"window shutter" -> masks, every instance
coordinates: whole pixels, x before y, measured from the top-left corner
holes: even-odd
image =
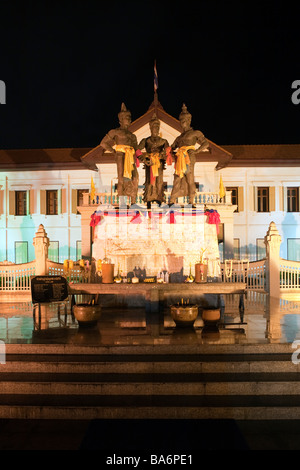
[[[73,214],[77,214],[77,191],[76,189],[72,189],[71,198],[71,211]]]
[[[46,190],[40,190],[40,214],[46,214]]]
[[[0,190],[0,214],[3,214],[4,212],[4,191],[2,190]]]
[[[30,190],[28,191],[29,203],[29,214],[33,214],[35,213],[34,200],[34,190]]]
[[[9,191],[9,215],[15,215],[15,191]]]
[[[66,190],[65,188],[60,190],[61,192],[61,209],[60,213],[67,213],[67,199]],[[59,212],[59,207],[58,210]]]
[[[276,210],[275,192],[275,188],[276,187],[273,186],[269,187],[269,211],[271,212]]]
[[[243,212],[244,210],[244,187],[238,187],[238,210],[239,212]]]
[[[284,209],[283,191],[283,187],[281,186],[279,186],[279,211],[283,211]]]

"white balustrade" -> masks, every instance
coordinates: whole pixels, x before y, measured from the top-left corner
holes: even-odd
[[[264,292],[266,291],[266,259],[262,259],[262,260],[255,261],[251,261],[249,264],[247,280],[247,289],[252,290]]]
[[[280,262],[280,288],[284,290],[296,290],[300,289],[300,262],[281,259]]]
[[[9,262],[0,263],[0,291],[27,291],[31,289],[31,277],[35,275],[35,260],[29,263],[19,264],[7,263]]]
[[[95,197],[92,201],[89,193],[83,193],[83,206],[95,205],[94,206],[107,204],[115,206],[119,205],[120,200],[118,195],[116,191],[109,193],[95,193]],[[203,192],[197,191],[195,197],[195,204],[223,204],[224,202],[220,202],[219,196],[219,192]],[[143,193],[139,192],[137,198],[137,204],[145,204],[143,200]],[[188,203],[188,197],[178,197],[178,203],[181,204]],[[171,194],[171,191],[165,191],[165,197],[166,203],[169,203]],[[123,203],[130,205],[130,198],[124,195]],[[230,195],[228,191],[225,199],[225,203],[228,203],[228,197],[230,200]]]

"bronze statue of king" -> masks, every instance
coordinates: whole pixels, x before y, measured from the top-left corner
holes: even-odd
[[[191,127],[191,123],[192,115],[189,113],[185,104],[183,104],[179,119],[183,131],[175,140],[171,147],[175,154],[175,169],[173,185],[169,205],[175,204],[177,198],[181,197],[188,196],[190,204],[194,205],[196,189],[194,178],[194,168],[197,154],[202,151],[208,148],[209,144],[201,131],[195,130]]]
[[[112,153],[115,157],[117,168],[117,173],[118,179],[117,188],[118,196],[129,196],[131,199],[131,205],[136,203],[138,188],[138,173],[135,160],[135,155],[138,145],[136,136],[128,129],[131,123],[131,113],[126,107],[124,103],[122,103],[120,112],[118,114],[120,127],[110,130],[101,141],[100,146],[105,150]]]
[[[154,113],[149,123],[151,134],[150,136],[142,139],[138,146],[139,151],[140,150],[146,149],[146,154],[139,155],[139,160],[145,164],[145,174],[144,193],[143,200],[147,203],[147,207],[150,208],[152,202],[156,202],[160,205],[165,201],[163,177],[163,172],[165,168],[165,164],[167,159],[172,161],[171,152],[168,141],[159,135],[160,127],[160,122],[155,113]]]

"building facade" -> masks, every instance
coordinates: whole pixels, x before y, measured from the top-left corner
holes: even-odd
[[[46,149],[0,150],[0,262],[7,260],[18,264],[34,260],[34,249],[32,241],[38,226],[43,223],[50,240],[49,258],[60,263],[67,259],[78,260],[84,254],[82,250],[83,239],[90,232],[88,215],[83,222],[82,208],[87,209],[84,194],[90,192],[92,178],[98,193],[114,196],[117,172],[115,163],[111,156],[97,147],[93,149]],[[219,211],[221,222],[219,241],[221,258],[262,259],[265,255],[264,237],[271,221],[275,222],[282,239],[280,256],[286,259],[300,261],[300,230],[299,226],[300,208],[300,145],[269,145],[221,146],[209,140],[209,149],[203,152],[195,164],[195,179],[197,187],[198,202]],[[167,139],[170,145],[181,132],[180,122],[165,112],[158,100],[154,101],[146,113],[131,123],[130,129],[137,137],[138,142],[149,135],[149,122],[155,112],[161,123],[160,131],[163,138]],[[165,167],[164,178],[166,196],[170,193],[173,183],[174,165]],[[139,165],[139,191],[142,196],[145,176],[143,165]],[[221,178],[226,189],[226,198],[220,201],[218,197]],[[97,208],[93,205],[86,214],[90,214]]]

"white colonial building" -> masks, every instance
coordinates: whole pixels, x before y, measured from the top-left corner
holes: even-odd
[[[91,256],[92,233],[89,224],[90,217],[102,200],[115,201],[116,165],[110,155],[101,153],[100,148],[0,150],[0,262],[5,260],[17,263],[32,261],[35,255],[32,240],[40,224],[44,226],[50,239],[49,258],[62,263],[66,259],[78,259]],[[287,259],[300,261],[300,230],[299,226],[300,208],[300,145],[220,145],[209,141],[211,147],[198,158],[195,167],[195,180],[197,184],[197,202],[219,211],[222,226],[219,235],[220,252],[223,259],[237,258],[260,259],[265,256],[264,237],[271,221],[275,222],[282,239],[280,256]],[[158,101],[154,100],[146,113],[132,122],[130,130],[136,134],[138,141],[150,134],[149,123],[155,110],[161,122],[161,135],[171,144],[181,132],[180,121],[166,113]],[[173,165],[166,167],[164,179],[167,197],[171,190],[174,170]],[[92,205],[88,195],[83,195],[90,192],[92,178],[98,195],[97,204]],[[219,186],[221,178],[226,189],[226,197],[219,201]],[[144,170],[142,164],[139,168],[140,195],[143,191]],[[107,131],[118,126],[117,119],[115,123],[107,123]]]

